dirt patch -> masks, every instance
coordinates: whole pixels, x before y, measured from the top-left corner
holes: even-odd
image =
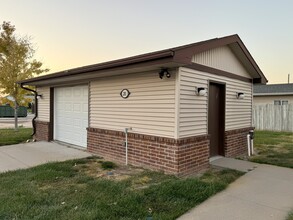
[[[143,172],[145,170],[144,169],[136,167],[130,166],[120,165],[113,169],[104,170],[101,165],[104,160],[100,159],[91,159],[85,164],[76,164],[75,167],[79,172],[83,172],[87,175],[95,178],[99,178],[110,179],[116,181],[122,181],[130,178]]]

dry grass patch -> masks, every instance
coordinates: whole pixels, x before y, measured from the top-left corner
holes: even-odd
[[[126,180],[141,173],[145,171],[144,169],[132,166],[119,165],[119,166],[115,164],[115,168],[111,169],[103,169],[102,164],[106,161],[101,158],[97,157],[93,157],[86,160],[88,162],[84,163],[81,160],[79,163],[75,163],[74,168],[77,172],[82,172],[89,176],[93,177],[94,178],[100,178],[109,180],[120,181]]]

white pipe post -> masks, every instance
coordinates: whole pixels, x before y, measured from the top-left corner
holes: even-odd
[[[254,155],[254,149],[253,140],[252,138],[250,143],[251,145],[251,155]]]
[[[125,152],[126,160],[126,165],[128,165],[128,130],[132,130],[132,127],[128,128],[125,128],[125,146],[126,154]]]
[[[251,156],[250,147],[250,136],[248,133],[247,137],[247,141],[248,151],[248,156]]]
[[[126,155],[126,165],[128,165],[128,128],[125,128],[125,141]]]

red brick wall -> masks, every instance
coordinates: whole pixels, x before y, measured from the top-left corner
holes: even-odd
[[[179,139],[167,138],[140,134],[128,133],[128,160],[129,164],[161,171],[182,176],[193,174],[205,169],[209,167],[209,136],[207,135],[191,137]],[[88,128],[88,142],[87,150],[92,153],[96,154],[105,158],[105,159],[114,161],[125,164],[125,148],[124,144],[125,138],[125,133],[123,132],[102,129],[92,128]],[[225,132],[225,157],[233,157],[247,154],[247,134],[252,128],[245,128]],[[36,140],[40,140],[49,141],[49,131],[50,123],[48,122],[36,121]]]
[[[179,149],[178,158],[179,168],[178,173],[183,176],[193,174],[206,169],[209,167],[209,136],[205,135],[201,136],[187,138],[184,138],[179,140]]]
[[[35,136],[34,136],[37,141],[49,141],[49,127],[50,123],[49,122],[37,121],[36,119],[35,123],[36,127],[36,132]]]
[[[251,127],[250,128],[246,128],[233,130],[227,131],[225,133],[225,156],[228,157],[234,157],[243,155],[247,155],[247,135],[249,131],[255,129]]]
[[[128,160],[129,164],[135,165],[162,171],[172,174],[181,175],[188,175],[199,171],[209,166],[209,141],[207,136],[186,138],[177,140],[176,139],[129,133],[128,136]],[[123,132],[92,128],[88,128],[88,151],[95,154],[102,156],[106,159],[122,163],[125,163],[125,147],[123,144],[125,140],[125,134]]]

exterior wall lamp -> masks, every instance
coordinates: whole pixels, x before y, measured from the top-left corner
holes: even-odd
[[[244,93],[240,92],[236,92],[236,98],[239,99],[244,99],[245,96]]]
[[[159,72],[159,78],[162,79],[163,79],[164,75],[168,78],[172,77],[171,76],[171,75],[168,71],[168,69],[164,68],[160,70],[162,71]]]
[[[199,96],[206,96],[207,94],[207,89],[206,89],[202,87],[195,87],[195,93]]]
[[[43,97],[43,95],[39,94],[38,96],[37,94],[37,99],[42,99]]]

